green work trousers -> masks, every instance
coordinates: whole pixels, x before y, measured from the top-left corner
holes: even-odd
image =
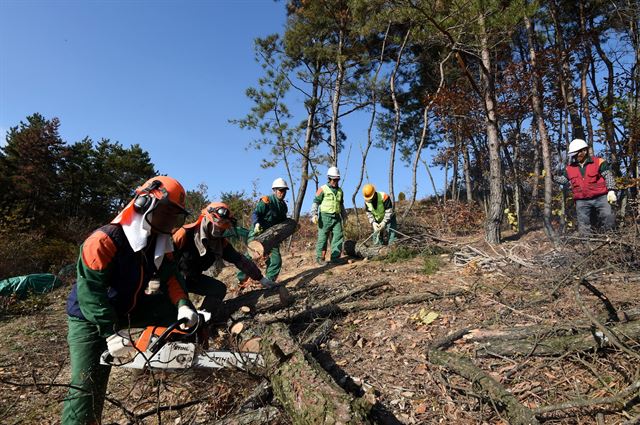
[[[373,235],[373,240],[375,245],[384,245],[384,234],[386,233],[388,236],[388,244],[390,245],[394,243],[397,236],[395,231],[397,228],[397,223],[395,213],[391,218],[389,222],[385,227],[385,229],[383,232],[375,233]]]
[[[326,246],[328,235],[332,232],[331,245],[331,262],[339,259],[341,254],[343,241],[343,226],[340,214],[334,214],[320,213],[318,220],[318,237],[316,247],[316,259],[322,260],[322,252]]]
[[[68,340],[71,366],[71,387],[64,401],[62,420],[62,425],[89,424],[96,424],[101,423],[101,418],[110,370],[110,366],[100,365],[100,356],[107,348],[106,339],[99,335],[98,326],[86,320],[68,316]],[[165,295],[142,296],[128,323],[122,323],[126,328],[145,327],[149,325],[166,326],[177,321],[177,309]]]
[[[272,249],[269,256],[266,260],[266,270],[264,274],[267,278],[275,282],[277,279],[281,270],[282,260],[280,250],[280,246],[276,244]],[[242,282],[246,279],[246,275],[243,271],[238,271],[237,276],[238,280]],[[251,257],[247,254],[244,255],[251,260]]]
[[[99,361],[100,355],[107,349],[106,340],[99,335],[97,326],[88,321],[73,317],[68,317],[68,335],[67,339],[69,346],[71,366],[71,379],[69,392],[64,401],[62,420],[62,425],[101,423],[101,417],[110,370],[110,366],[100,365]]]

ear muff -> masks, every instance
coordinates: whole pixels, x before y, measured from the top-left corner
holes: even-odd
[[[152,204],[153,201],[151,193],[152,192],[161,188],[162,182],[158,180],[153,180],[147,187],[143,188],[140,192],[136,194],[133,205],[135,211],[141,214],[146,213]]]

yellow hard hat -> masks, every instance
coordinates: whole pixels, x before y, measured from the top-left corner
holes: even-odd
[[[375,186],[369,183],[363,187],[363,194],[365,201],[370,201],[374,196],[376,192]]]

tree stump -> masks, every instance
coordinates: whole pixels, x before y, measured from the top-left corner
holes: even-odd
[[[248,252],[254,261],[269,255],[272,248],[293,234],[297,227],[297,222],[292,219],[286,219],[285,221],[267,229],[262,233],[254,237],[254,239],[248,243]]]

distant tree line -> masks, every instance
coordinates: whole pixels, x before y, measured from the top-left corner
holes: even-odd
[[[0,195],[0,223],[4,229],[9,227],[24,230],[42,229],[49,237],[60,237],[61,223],[74,219],[96,224],[109,221],[132,197],[133,189],[150,177],[157,173],[148,153],[135,144],[126,149],[119,143],[105,139],[95,142],[89,138],[70,144],[66,143],[59,135],[60,122],[57,118],[47,119],[36,112],[8,131],[5,144],[0,150],[0,184],[3,189]]]

